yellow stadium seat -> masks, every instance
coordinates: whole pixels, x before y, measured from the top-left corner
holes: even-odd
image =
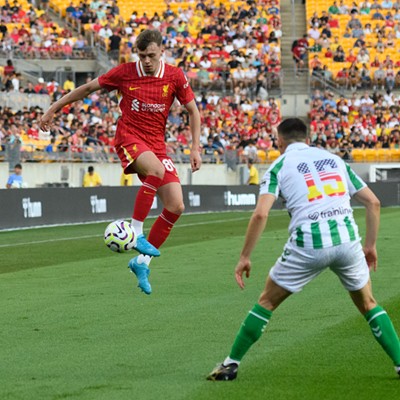
[[[265,151],[260,149],[260,150],[257,151],[257,154],[258,162],[262,163],[266,163],[267,159],[267,155]]]
[[[392,148],[394,149],[390,149],[390,154],[392,163],[393,162],[400,162],[400,148],[395,148],[397,149]]]
[[[377,150],[375,149],[366,149],[364,150],[365,156],[365,161],[368,162],[373,162],[377,161]]]
[[[378,149],[377,152],[377,160],[380,162],[389,162],[391,159],[391,154],[390,149]]]
[[[280,152],[277,150],[269,150],[267,154],[267,158],[268,162],[272,162],[276,160],[280,155]]]
[[[351,153],[352,158],[354,162],[364,162],[365,160],[365,154],[363,150],[361,149],[353,149]]]

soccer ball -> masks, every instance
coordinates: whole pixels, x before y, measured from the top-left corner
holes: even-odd
[[[136,245],[137,237],[133,227],[130,223],[124,220],[117,220],[112,222],[106,227],[104,235],[104,241],[108,248],[115,252],[123,253],[129,251]]]

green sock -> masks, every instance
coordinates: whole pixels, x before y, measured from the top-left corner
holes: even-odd
[[[258,304],[256,304],[246,317],[236,337],[229,356],[232,360],[240,361],[252,345],[260,338],[268,323],[272,315],[272,311],[266,309]]]
[[[398,336],[392,323],[388,315],[384,309],[380,306],[376,306],[376,307],[366,313],[365,317],[369,324],[373,334],[375,338],[389,356],[393,361],[396,366],[400,366],[400,344]]]

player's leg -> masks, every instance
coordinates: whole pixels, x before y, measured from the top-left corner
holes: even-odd
[[[384,309],[378,305],[374,298],[372,293],[369,269],[365,257],[361,244],[358,242],[348,242],[336,247],[331,251],[336,251],[335,261],[331,266],[332,271],[336,273],[340,279],[343,285],[348,291],[354,303],[360,312],[366,319],[370,327],[375,338],[393,361],[398,373],[400,369],[400,345],[398,336],[388,315]]]
[[[243,357],[255,342],[260,338],[272,316],[272,312],[292,293],[277,284],[268,276],[265,287],[258,301],[249,313],[243,322],[235,339],[229,355],[222,364],[218,365],[210,374],[207,378],[209,380],[232,380],[236,378],[238,367]]]
[[[154,153],[150,151],[145,151],[139,155],[137,159],[133,164],[133,169],[140,177],[142,181],[142,185],[137,194],[134,206],[132,224],[137,232],[139,234],[143,233],[143,224],[150,211],[153,201],[158,189],[162,183],[165,173],[165,169],[163,165]]]
[[[152,205],[157,191],[163,181],[165,170],[164,166],[154,153],[148,150],[145,145],[139,144],[135,144],[126,148],[119,152],[124,167],[125,156],[129,162],[128,166],[125,166],[125,170],[137,172],[143,184],[137,194],[134,206],[132,218],[132,224],[137,235],[137,241],[135,249],[141,253],[140,255],[131,259],[128,265],[130,269],[136,276],[138,280],[138,286],[145,294],[151,294],[152,290],[148,278],[150,271],[148,267],[150,256],[160,256],[159,250],[147,241],[143,233],[143,224],[150,211]],[[128,149],[130,149],[133,154],[129,153]]]
[[[295,245],[289,240],[286,244],[282,254],[270,271],[263,291],[258,302],[249,313],[242,325],[237,335],[229,355],[224,362],[215,368],[208,377],[209,380],[230,380],[235,379],[240,362],[252,345],[260,338],[270,319],[274,310],[288,297],[293,293],[299,292],[305,286],[321,273],[327,267],[326,258],[326,251],[322,249],[317,250],[301,248]]]
[[[154,223],[149,233],[148,240],[152,245],[158,248],[163,244],[170,234],[175,223],[183,212],[184,208],[183,196],[181,184],[178,182],[171,182],[159,187],[158,194],[164,207],[160,215]]]
[[[137,234],[137,242],[135,249],[142,254],[147,254],[153,256],[160,256],[159,251],[146,240],[143,234],[143,223],[151,208],[155,194],[163,179],[165,169],[160,161],[145,143],[136,140],[115,147],[123,169],[126,174],[137,173],[143,183],[142,187],[139,190],[135,202],[132,219],[132,224]]]
[[[373,296],[371,286],[371,280],[361,289],[356,291],[349,291],[350,295],[355,305],[367,321],[376,340],[392,360],[396,370],[400,377],[400,343],[397,333],[387,312],[380,306],[376,302]]]
[[[164,206],[163,211],[152,226],[148,239],[149,244],[157,250],[169,235],[174,224],[184,210],[183,195],[177,172],[171,160],[167,158],[161,158],[160,163],[165,173],[162,181],[157,191]],[[149,266],[152,258],[148,255],[140,255],[130,260],[129,265],[130,269],[135,273],[139,280],[139,286],[147,295],[152,292],[151,286],[148,280],[148,276],[150,272]],[[145,179],[144,186],[147,181]]]
[[[170,182],[160,187],[158,193],[164,206],[164,209],[151,228],[148,240],[157,249],[162,245],[169,235],[175,223],[183,212],[184,208],[182,189],[179,182]],[[139,286],[146,294],[150,294],[152,290],[148,278],[150,271],[149,267],[151,260],[150,256],[139,255],[131,260],[129,264],[130,268],[139,277],[135,270],[145,271],[142,273],[143,279],[139,280]],[[176,174],[173,178],[177,179]]]

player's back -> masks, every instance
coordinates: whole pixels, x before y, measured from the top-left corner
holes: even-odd
[[[350,197],[365,185],[340,158],[324,150],[308,146],[303,143],[294,143],[288,147],[283,155],[277,159],[265,175],[266,181],[273,189],[275,184],[281,195],[286,201],[286,205],[292,219],[289,228],[292,237],[301,247],[318,248],[328,247],[359,239],[357,227],[352,216],[353,212],[350,203]]]

